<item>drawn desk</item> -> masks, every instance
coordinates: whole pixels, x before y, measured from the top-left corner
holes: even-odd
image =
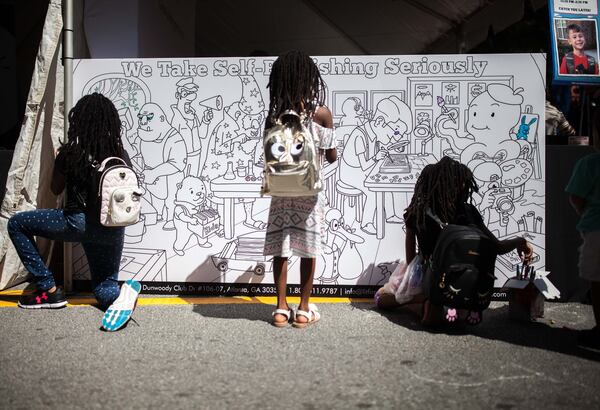
[[[225,179],[223,175],[210,181],[210,189],[215,197],[223,200],[224,204],[223,215],[222,221],[224,230],[224,235],[226,239],[232,239],[234,236],[235,214],[235,199],[257,198],[261,198],[260,192],[262,183],[261,176],[263,169],[262,167],[254,166],[254,177],[242,176],[234,174],[234,179]],[[335,178],[338,165],[338,160],[332,164],[326,163],[323,168],[323,176],[325,183],[326,193],[331,197],[335,187]]]
[[[426,165],[436,163],[437,159],[431,154],[422,155],[418,154],[406,154],[411,171],[407,170],[396,172],[382,172],[382,167],[386,159],[378,161],[368,174],[364,182],[366,188],[376,193],[376,235],[377,239],[382,239],[385,234],[385,220],[384,197],[386,192],[413,193],[416,181],[422,170]]]

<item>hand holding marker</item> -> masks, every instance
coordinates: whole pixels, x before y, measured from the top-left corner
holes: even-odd
[[[437,103],[441,110],[443,114],[448,115],[453,122],[456,122],[454,117],[454,113],[448,109],[445,105],[445,101],[444,100],[441,96],[437,96]]]

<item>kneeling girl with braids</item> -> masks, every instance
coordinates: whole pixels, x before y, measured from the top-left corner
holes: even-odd
[[[415,271],[424,272],[423,266],[431,257],[441,230],[440,226],[426,213],[429,208],[442,222],[458,225],[474,225],[495,242],[498,254],[504,254],[516,249],[524,263],[529,263],[533,253],[533,247],[522,237],[500,241],[486,227],[478,210],[472,203],[472,195],[478,188],[472,172],[467,166],[445,156],[438,163],[427,165],[423,170],[416,183],[413,196],[404,216],[406,229],[405,248],[407,271],[404,275],[412,275]],[[424,294],[416,292],[408,296],[395,293],[394,286],[390,286],[393,279],[376,293],[375,300],[378,308],[385,309],[404,306],[420,316],[424,325],[441,324],[443,307],[430,304]],[[411,283],[411,289],[422,289],[421,283]],[[417,255],[417,243],[419,251]]]
[[[129,320],[141,285],[130,279],[120,289],[117,281],[124,240],[124,227],[107,227],[100,224],[98,197],[97,165],[109,157],[118,157],[131,166],[130,159],[121,142],[121,124],[117,110],[109,99],[99,93],[83,96],[69,113],[69,127],[67,141],[58,149],[51,181],[51,190],[56,195],[67,192],[63,209],[42,209],[20,212],[11,217],[8,222],[8,233],[24,266],[32,276],[35,291],[31,294],[25,294],[17,304],[23,308],[58,308],[66,306],[67,302],[63,290],[57,287],[53,276],[41,258],[34,239],[37,236],[65,242],[80,242],[86,255],[91,275],[92,289],[101,308],[107,311],[109,321],[103,324],[104,330],[116,330]]]

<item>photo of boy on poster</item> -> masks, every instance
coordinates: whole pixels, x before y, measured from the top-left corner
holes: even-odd
[[[595,20],[571,19],[563,19],[557,18],[555,21],[555,41],[558,58],[557,61],[559,75],[576,75],[597,76],[599,71],[598,66],[597,32]]]

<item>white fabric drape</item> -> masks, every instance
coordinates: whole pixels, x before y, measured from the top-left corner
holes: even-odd
[[[7,223],[9,218],[17,212],[46,207],[53,208],[57,206],[57,197],[52,194],[49,189],[55,151],[58,147],[64,131],[64,108],[63,69],[60,60],[60,42],[62,26],[61,0],[50,0],[35,66],[20,134],[14,153],[6,184],[6,192],[0,210],[0,289],[4,289],[24,281],[28,275],[18,257],[7,233]],[[39,238],[37,244],[43,258],[48,259],[52,251],[52,242]]]

